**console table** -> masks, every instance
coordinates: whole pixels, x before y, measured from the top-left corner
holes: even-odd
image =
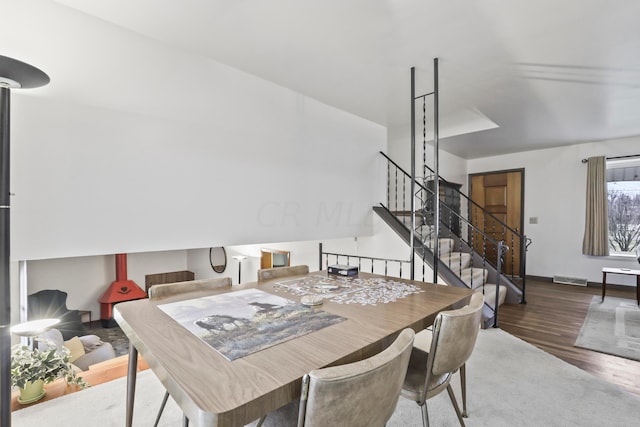
[[[623,268],[616,268],[604,267],[602,270],[603,277],[602,284],[602,301],[604,301],[606,290],[606,280],[607,274],[631,275],[636,277],[636,292],[637,304],[640,305],[640,270],[636,270]]]

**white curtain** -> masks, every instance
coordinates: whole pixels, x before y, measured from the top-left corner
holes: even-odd
[[[604,156],[588,158],[586,202],[585,229],[583,241],[582,253],[586,255],[597,256],[609,256],[608,225],[608,207],[607,192],[606,169],[606,160]]]

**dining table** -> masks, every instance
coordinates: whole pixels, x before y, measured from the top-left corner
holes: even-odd
[[[315,369],[363,360],[385,349],[403,329],[410,328],[418,332],[430,326],[439,312],[467,304],[472,290],[361,272],[352,278],[336,278],[325,271],[316,271],[304,275],[236,285],[223,288],[175,296],[168,300],[157,301],[142,299],[119,303],[114,307],[114,317],[130,342],[126,404],[126,427],[132,427],[138,355],[142,357],[193,426],[243,426],[299,398],[302,376]],[[342,296],[321,298],[325,290],[319,290],[322,304],[312,307],[344,319],[326,327],[306,333],[232,360],[226,357],[204,340],[192,333],[162,309],[160,305],[186,298],[195,299],[253,289],[285,298],[295,303],[300,303],[309,287],[286,285],[300,283],[350,283],[349,279],[366,291],[369,283],[376,283],[385,296],[346,299]],[[397,294],[396,289],[410,288],[414,291]]]

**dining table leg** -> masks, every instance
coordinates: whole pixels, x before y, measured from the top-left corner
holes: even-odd
[[[137,366],[138,352],[134,345],[130,343],[129,346],[129,357],[128,364],[127,383],[126,406],[126,427],[132,427],[135,390],[137,375]]]

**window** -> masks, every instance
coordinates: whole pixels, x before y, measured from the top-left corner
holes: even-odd
[[[632,159],[628,160],[608,161],[607,166],[608,215],[609,227],[609,244],[610,252],[614,254],[622,254],[633,253],[640,245],[640,159]]]

